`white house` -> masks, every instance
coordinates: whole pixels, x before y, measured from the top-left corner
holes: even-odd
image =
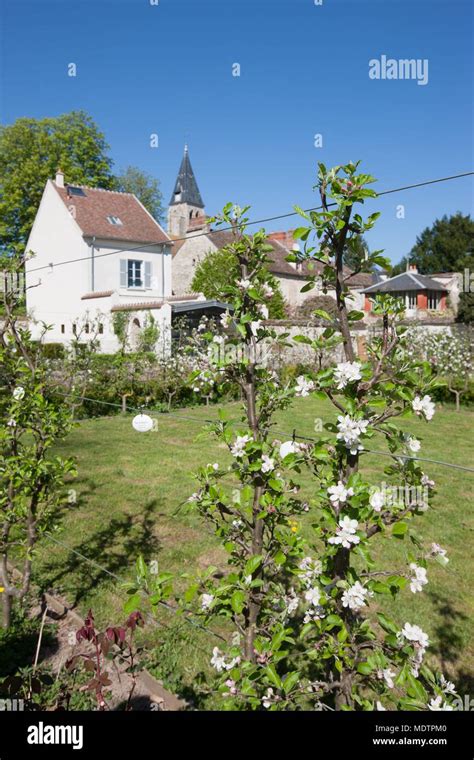
[[[27,252],[35,255],[26,263],[26,304],[34,335],[39,335],[40,327],[35,321],[44,322],[52,326],[46,341],[67,344],[78,331],[89,333],[89,321],[98,320],[102,351],[116,351],[117,342],[112,326],[112,314],[117,311],[130,311],[132,340],[143,326],[144,315],[151,312],[160,331],[161,341],[169,335],[172,308],[171,293],[171,252],[172,242],[167,234],[133,194],[66,184],[63,173],[58,171],[55,181],[48,179],[27,245]]]

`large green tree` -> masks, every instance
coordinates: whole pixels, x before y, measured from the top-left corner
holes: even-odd
[[[406,270],[408,262],[416,265],[421,274],[430,274],[440,272],[462,272],[464,268],[469,266],[468,261],[469,257],[468,252],[473,250],[474,244],[474,220],[469,216],[459,212],[449,217],[445,215],[440,219],[436,219],[432,226],[425,228],[417,238],[415,244],[408,255],[403,258],[394,268],[393,274],[397,274]]]
[[[164,219],[163,196],[160,187],[160,182],[151,175],[134,166],[129,166],[116,177],[116,189],[122,192],[133,193],[140,201],[154,218],[161,223]]]
[[[230,249],[226,248],[207,253],[204,259],[198,264],[191,286],[192,292],[202,292],[207,299],[223,299],[229,288],[229,283],[235,283],[239,278],[239,267],[237,259]],[[274,292],[268,303],[269,317],[275,319],[284,319],[287,315],[287,306],[276,278],[271,277],[271,286]]]
[[[0,127],[0,242],[5,253],[22,255],[38,208],[46,181],[55,176],[58,166],[62,169],[68,182],[110,189],[114,187],[114,178],[112,174],[112,161],[108,154],[108,146],[102,133],[89,115],[82,111],[74,111],[60,116],[41,119],[21,118],[10,125]]]

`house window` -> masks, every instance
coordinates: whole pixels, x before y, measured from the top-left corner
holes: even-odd
[[[438,291],[428,291],[427,296],[427,305],[429,310],[435,310],[439,309],[440,299],[439,295],[440,295]]]
[[[74,322],[72,326],[72,331],[74,335],[77,335],[77,326]]]
[[[139,287],[139,288],[143,287],[142,272],[142,261],[136,260],[128,260],[127,277],[127,287]]]
[[[111,216],[107,216],[107,218],[108,222],[112,225],[118,226],[122,226],[124,224],[123,223],[120,218],[116,216],[110,215]]]
[[[100,323],[99,326],[99,334],[103,334],[104,332],[104,327],[102,323]]]
[[[147,289],[152,287],[152,262],[133,259],[124,259],[120,261],[120,288],[145,288]]]
[[[88,334],[89,334],[89,323],[85,323],[85,333]]]
[[[409,291],[408,294],[408,308],[411,309],[415,309],[417,306],[417,295],[416,291]]]
[[[64,334],[65,332],[65,325],[63,324],[61,324],[61,334]]]

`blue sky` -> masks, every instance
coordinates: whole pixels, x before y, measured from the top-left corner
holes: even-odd
[[[376,176],[380,190],[473,169],[472,122],[472,10],[470,0],[325,0],[317,7],[313,0],[160,0],[156,7],[147,0],[0,0],[0,111],[2,123],[10,123],[20,116],[46,117],[81,108],[89,112],[106,134],[117,170],[132,163],[158,177],[168,203],[186,140],[189,144],[191,158],[208,214],[216,212],[228,200],[252,205],[253,219],[289,212],[295,203],[307,207],[317,202],[312,190],[318,160],[330,165],[361,159],[363,168]],[[421,230],[440,215],[472,210],[472,177],[376,200],[367,210],[382,210],[382,217],[368,239],[372,248],[384,248],[394,262],[408,252]],[[429,84],[419,86],[416,81],[373,80],[368,77],[369,61],[384,54],[393,59],[429,59]],[[72,62],[77,65],[77,77],[68,77],[66,67]],[[159,135],[159,149],[150,148],[150,134]],[[405,205],[405,219],[396,218],[396,205]],[[270,223],[268,229],[287,228],[292,222]],[[323,135],[323,148],[314,147],[314,134]],[[241,77],[232,77],[232,64],[240,63]]]

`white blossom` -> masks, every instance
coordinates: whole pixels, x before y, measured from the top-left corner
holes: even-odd
[[[338,422],[337,426],[339,431],[337,435],[337,440],[343,440],[346,446],[350,451],[351,454],[355,454],[364,448],[360,442],[360,436],[365,433],[369,422],[368,420],[359,420],[353,419],[348,415],[340,415],[338,418]]]
[[[275,467],[275,463],[273,459],[268,456],[264,454],[263,456],[262,454],[262,465],[261,469],[262,473],[267,473],[273,471]]]
[[[369,501],[371,505],[375,512],[380,512],[385,505],[385,496],[383,492],[378,490],[374,490],[371,495]]]
[[[21,386],[17,386],[13,391],[13,398],[18,401],[22,400],[24,398],[25,394],[25,389]]]
[[[366,598],[368,594],[368,590],[357,580],[349,589],[345,590],[342,596],[342,600],[343,606],[355,610],[361,609],[362,607],[366,605]]]
[[[423,650],[427,648],[429,644],[429,640],[428,636],[419,626],[410,624],[406,622],[401,632],[402,636],[409,641],[412,642],[422,648]]]
[[[221,672],[226,668],[226,664],[224,655],[220,651],[218,647],[214,647],[212,657],[210,662],[213,667],[218,671],[216,672]]]
[[[235,657],[228,663],[226,663],[225,657],[220,651],[218,647],[214,647],[212,657],[210,662],[213,667],[219,672],[231,670],[236,665],[240,662],[240,657]]]
[[[278,695],[275,695],[273,688],[269,687],[267,690],[266,694],[262,699],[262,704],[266,709],[270,708],[273,703],[280,700],[280,696],[279,698]]]
[[[423,590],[423,586],[427,584],[428,582],[426,569],[415,564],[411,562],[410,567],[413,573],[410,584],[410,590],[414,593],[420,592]]]
[[[342,362],[337,365],[334,371],[334,378],[337,384],[337,388],[341,390],[345,388],[347,384],[361,379],[361,364],[358,362]]]
[[[7,426],[12,427],[16,427],[17,424],[15,419],[12,418],[8,420],[7,425]]]
[[[452,711],[454,710],[453,706],[447,703],[448,702],[443,702],[442,696],[438,696],[432,699],[428,705],[428,709],[431,711]]]
[[[299,600],[293,588],[290,588],[289,593],[285,598],[285,610],[287,615],[290,616],[297,610],[299,604]]]
[[[321,575],[322,571],[322,564],[320,560],[310,557],[306,557],[300,562],[299,567],[302,571],[301,578],[304,584],[308,586],[313,585],[314,581],[317,576]]]
[[[250,322],[250,328],[253,336],[256,337],[258,332],[261,327],[261,320],[255,320]]]
[[[348,497],[354,494],[353,488],[346,488],[342,481],[338,481],[337,485],[329,487],[328,492],[330,500],[333,504],[338,504],[346,502]]]
[[[394,688],[394,680],[392,680],[396,677],[396,673],[389,668],[387,668],[382,671],[382,677],[389,689],[390,688]]]
[[[447,680],[443,674],[442,674],[440,679],[441,687],[444,693],[448,695],[458,696],[457,695],[456,689],[454,683]]]
[[[204,611],[205,610],[209,609],[215,597],[211,594],[204,593],[201,598],[201,607]]]
[[[220,315],[220,320],[221,326],[225,329],[227,329],[230,325],[232,321],[231,313],[227,311]]]
[[[279,450],[280,457],[283,459],[290,454],[296,454],[300,452],[301,448],[300,444],[299,444],[294,441],[287,441],[282,443]]]
[[[386,709],[379,700],[377,700],[376,705],[377,712],[378,711],[386,711]]]
[[[343,546],[345,548],[351,548],[351,544],[357,544],[360,542],[360,538],[355,534],[358,527],[358,521],[345,516],[339,523],[338,527],[336,530],[336,536],[330,538],[329,543]]]
[[[268,320],[269,316],[269,312],[268,307],[264,304],[260,304],[258,307],[259,312],[261,316],[264,320]]]
[[[219,335],[215,335],[213,338],[213,342],[217,344],[221,345],[225,342],[225,338],[223,336]]]
[[[274,291],[272,287],[267,283],[263,283],[262,286],[262,290],[264,297],[268,299],[272,297],[274,295]]]
[[[232,454],[235,458],[240,458],[243,456],[245,447],[247,443],[251,440],[250,436],[246,435],[241,436],[237,436],[235,441],[230,450]]]
[[[408,447],[411,452],[416,453],[420,450],[421,446],[421,444],[419,440],[414,437],[410,436],[408,436],[407,440],[406,438],[406,443]]]
[[[248,279],[242,279],[237,281],[237,286],[244,291],[249,289],[251,286],[251,281]]]
[[[317,587],[312,587],[305,592],[305,600],[314,606],[318,606],[320,601],[321,596],[320,591]]]
[[[304,397],[308,396],[311,391],[314,390],[315,386],[314,381],[306,379],[303,375],[296,378],[297,385],[295,387],[295,393],[297,397]]]
[[[433,542],[431,545],[431,552],[432,556],[439,556],[443,558],[446,564],[449,562],[449,558],[447,556],[447,550],[443,548],[438,544]]]
[[[423,486],[427,486],[429,488],[434,488],[435,486],[435,481],[429,478],[429,476],[424,473],[423,472],[421,479],[421,483]]]
[[[431,420],[434,415],[435,411],[435,405],[432,401],[430,395],[426,395],[421,398],[418,396],[415,397],[412,403],[412,408],[415,413],[419,416],[423,415],[427,421]]]

